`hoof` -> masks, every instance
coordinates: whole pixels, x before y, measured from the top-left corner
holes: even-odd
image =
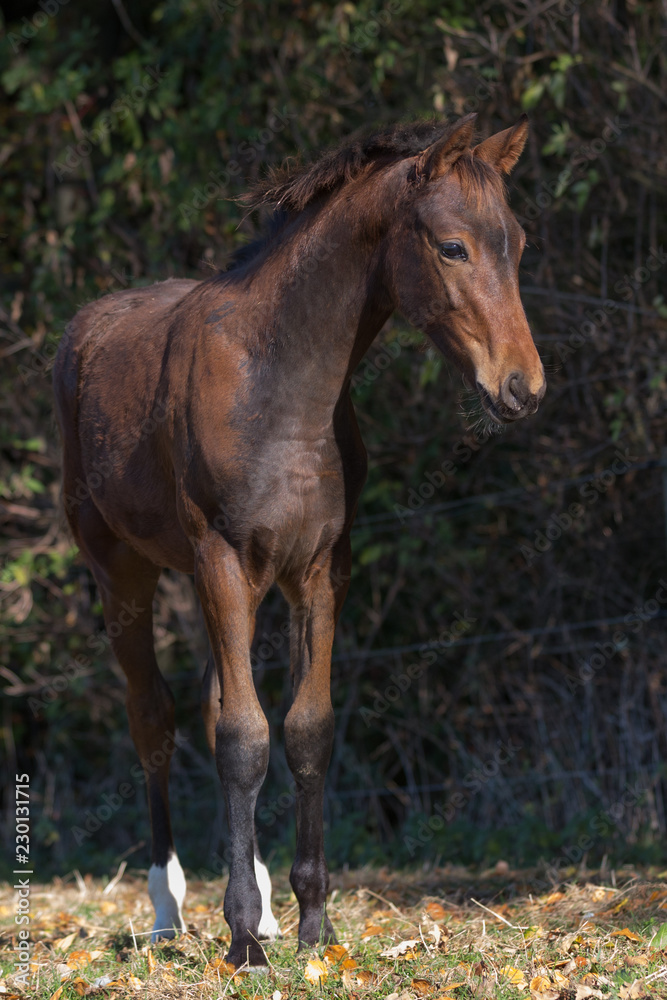
[[[164,927],[161,926],[162,921],[156,921],[156,924],[153,929],[151,935],[151,943],[155,944],[160,941],[173,940],[180,934],[186,931],[185,925],[179,928],[171,927],[168,926]]]
[[[225,961],[235,966],[237,969],[258,971],[259,970],[268,970],[268,963],[263,950],[259,944],[252,939],[251,942],[241,945],[236,945],[233,941],[229,952],[226,957]]]

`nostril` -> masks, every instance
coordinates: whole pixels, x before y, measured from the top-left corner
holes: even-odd
[[[512,409],[517,410],[521,409],[525,404],[529,395],[525,381],[520,372],[513,372],[504,381],[501,391],[501,397],[504,403]]]
[[[512,395],[520,402],[520,381],[518,376],[511,376],[509,380],[509,390]]]

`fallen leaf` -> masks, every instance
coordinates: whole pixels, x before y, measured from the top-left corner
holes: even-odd
[[[381,935],[385,933],[385,929],[377,925],[370,924],[366,927],[361,936],[363,941],[371,937]]]
[[[119,908],[115,902],[108,900],[104,900],[99,904],[99,908],[102,914],[107,915],[114,912]]]
[[[62,984],[51,996],[48,1000],[59,1000],[60,997],[63,991],[64,987]]]
[[[576,987],[576,992],[573,1000],[586,1000],[590,997],[604,998],[606,996],[602,992],[587,985],[577,984]]]
[[[389,948],[382,952],[381,953],[381,957],[385,957],[395,959],[403,955],[412,950],[421,943],[419,939],[412,939],[410,940],[405,940],[396,945]]]
[[[143,988],[143,984],[141,980],[137,977],[132,974],[128,974],[128,975],[124,977],[124,982],[132,989],[136,990],[140,990]]]
[[[619,991],[620,1000],[636,1000],[646,995],[643,982],[640,979],[627,986],[622,986]]]
[[[228,978],[234,976],[236,972],[236,968],[232,963],[228,963],[223,959],[216,958],[208,962],[204,970],[204,975],[219,978]],[[167,968],[172,964],[169,962]]]
[[[91,963],[91,953],[85,950],[78,950],[70,953],[65,960],[66,964],[73,969],[80,969],[85,967]]]
[[[329,945],[326,950],[323,957],[324,962],[331,965],[337,964],[345,959],[349,956],[348,950],[342,945],[334,944],[336,945]]]
[[[54,949],[61,951],[67,951],[71,946],[77,937],[77,932],[74,932],[54,942],[53,945]]]
[[[564,975],[557,969],[554,969],[552,973],[553,978],[556,985],[561,986],[566,986],[569,982],[568,978]]]
[[[326,981],[328,974],[325,964],[320,959],[315,959],[308,962],[304,972],[304,977],[310,984],[317,984]]]
[[[627,927],[622,929],[611,932],[611,937],[624,937],[632,941],[639,942],[643,939]]]
[[[432,920],[437,921],[443,920],[447,916],[447,912],[443,906],[439,902],[432,901],[427,904],[425,908],[428,915]]]
[[[530,980],[529,987],[531,993],[533,992],[542,993],[551,988],[551,983],[547,978],[541,975],[537,975]]]
[[[157,967],[157,963],[153,954],[151,950],[148,950],[146,954],[147,965],[149,974],[153,974]]]
[[[350,970],[344,969],[341,978],[343,983],[346,988],[357,986],[368,987],[372,985],[374,981],[374,976],[370,971],[359,969]]]
[[[609,894],[613,894],[614,890],[604,887],[596,886],[592,888],[591,896],[593,900],[597,902],[602,901],[606,901]]]
[[[88,988],[88,982],[81,977],[77,977],[70,982],[78,996],[83,996],[87,994]]]
[[[433,939],[435,948],[438,949],[442,935],[442,931],[437,923],[433,922],[429,932]]]
[[[466,981],[461,981],[459,982],[451,983],[443,988],[443,993],[445,993],[466,985]]]
[[[411,986],[413,990],[418,996],[423,997],[429,996],[433,990],[433,986],[428,980],[416,978],[412,980]]]
[[[91,987],[100,988],[109,986],[111,987],[121,985],[121,982],[110,975],[106,975],[96,979],[91,983]]]
[[[551,893],[544,897],[541,897],[539,901],[542,905],[552,905],[557,902],[564,898],[565,893],[560,892],[556,891]]]
[[[504,966],[500,971],[509,981],[513,985],[519,988],[525,988],[527,984],[526,983],[525,977],[523,972],[511,966]]]

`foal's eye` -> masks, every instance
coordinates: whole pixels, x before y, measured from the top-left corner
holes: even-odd
[[[467,260],[469,256],[460,242],[451,241],[447,241],[440,245],[440,251],[443,256],[449,259],[454,259]]]

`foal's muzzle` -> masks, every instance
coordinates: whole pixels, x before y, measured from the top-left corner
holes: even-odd
[[[477,382],[477,388],[483,405],[488,414],[498,423],[507,423],[517,420],[535,413],[546,391],[546,382],[543,375],[541,382],[536,389],[531,388],[528,380],[523,372],[513,371],[505,378],[500,388],[498,395],[494,399],[490,393],[481,383]]]

